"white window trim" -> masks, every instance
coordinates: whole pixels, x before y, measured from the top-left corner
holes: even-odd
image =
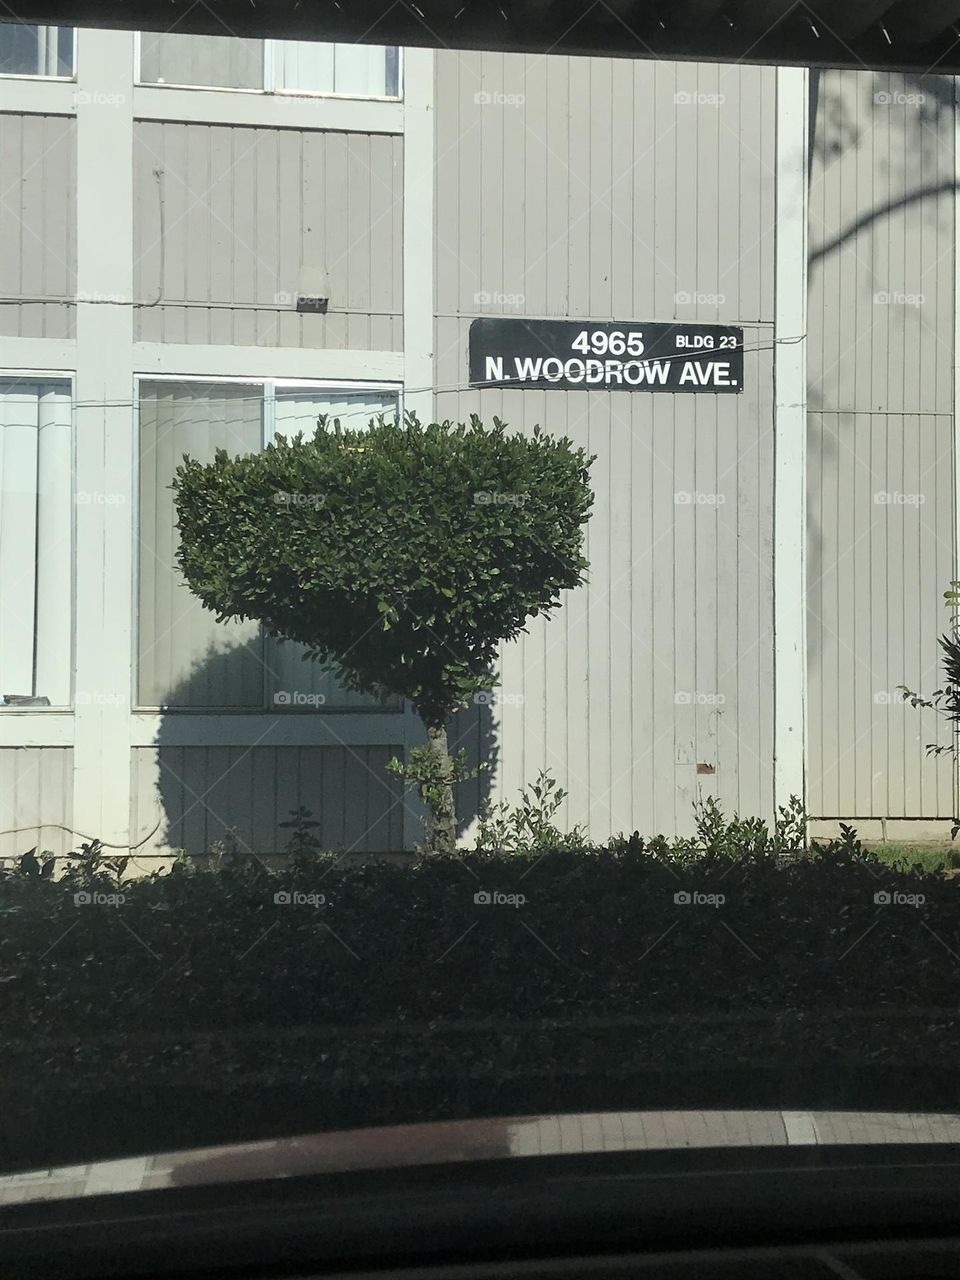
[[[33,73],[0,72],[0,79],[7,81],[21,81],[47,83],[55,82],[64,83],[75,82],[77,77],[77,62],[78,28],[58,23],[25,23],[29,26],[52,26],[60,30],[72,29],[73,33],[71,70],[69,74],[48,75]]]
[[[263,38],[262,86],[258,88],[246,88],[222,85],[209,85],[185,84],[167,81],[161,82],[144,80],[141,76],[141,31],[136,31],[134,39],[134,87],[196,91],[202,93],[240,93],[256,97],[282,96],[288,98],[321,99],[334,99],[346,101],[393,103],[402,102],[404,94],[404,49],[397,46],[397,75],[398,87],[396,95],[340,93],[332,91],[276,88],[273,84],[273,45],[281,42]],[[74,61],[76,61],[76,40],[74,46]],[[43,80],[54,77],[38,77]]]
[[[76,520],[77,516],[76,491],[77,406],[76,387],[76,372],[72,370],[23,368],[0,368],[0,381],[21,379],[39,383],[62,382],[68,384],[70,400],[70,463],[71,467],[70,486],[71,515],[70,528],[70,581],[69,618],[70,640],[69,648],[68,699],[64,705],[17,707],[0,705],[0,716],[72,716],[75,705],[77,556]]]
[[[275,439],[275,421],[273,410],[276,388],[338,392],[361,391],[391,392],[396,394],[398,418],[402,420],[404,412],[404,388],[402,382],[394,380],[348,380],[228,376],[138,372],[133,377],[133,513],[131,533],[134,541],[134,553],[132,557],[132,633],[130,706],[134,717],[204,717],[214,721],[220,716],[256,718],[277,715],[276,711],[269,708],[266,701],[266,682],[263,691],[263,704],[261,708],[241,707],[236,708],[186,707],[166,708],[139,702],[140,669],[140,621],[139,617],[140,567],[139,541],[140,499],[140,389],[142,383],[185,382],[215,385],[243,385],[263,388],[262,450]],[[371,707],[330,708],[310,711],[313,720],[323,717],[403,715],[403,702],[395,708]],[[298,713],[284,713],[284,721]]]
[[[71,83],[76,81],[76,53],[74,49],[74,71],[69,75],[46,75],[6,72],[0,72],[0,80],[6,81],[52,83]]]

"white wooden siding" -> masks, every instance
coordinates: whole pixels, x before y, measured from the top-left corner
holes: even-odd
[[[401,745],[369,747],[184,747],[136,748],[132,754],[131,797],[131,842],[138,845],[137,856],[166,855],[179,848],[200,855],[234,828],[239,848],[260,855],[284,851],[290,834],[279,827],[302,804],[320,824],[315,834],[329,850],[354,852],[389,851],[402,848],[402,804],[399,780],[384,767],[390,758],[402,753]]]
[[[69,830],[73,820],[72,750],[68,748],[46,747],[2,747],[0,751],[0,858],[16,858],[33,847],[59,854],[77,847],[77,840]]]
[[[528,634],[502,651],[500,700],[489,709],[489,726],[469,724],[468,738],[487,733],[498,761],[493,796],[511,799],[546,766],[570,793],[563,821],[585,823],[599,839],[619,830],[686,831],[696,798],[715,793],[730,810],[773,816],[773,686],[772,586],[773,412],[772,383],[775,77],[773,69],[443,52],[437,54],[436,410],[439,417],[498,416],[526,431],[538,423],[598,455],[591,474],[597,500],[588,529],[589,585],[569,594],[553,621],[533,620]],[[657,320],[682,319],[746,324],[745,390],[740,397],[466,389],[469,318],[482,314]]]
[[[941,596],[955,572],[954,422],[954,124],[952,80],[828,70],[812,78],[817,96],[810,189],[808,566],[809,806],[812,816],[825,818],[950,817],[955,811],[955,771],[949,756],[928,757],[927,743],[949,743],[950,734],[936,716],[903,705],[900,684],[928,694],[942,683],[938,637],[950,622]]]
[[[74,336],[75,317],[72,302],[76,288],[76,120],[65,116],[0,113],[0,169],[4,193],[0,208],[0,299],[52,299],[48,302],[0,301],[0,334],[25,337],[69,338]]]
[[[142,121],[134,124],[134,293],[145,305],[137,309],[135,339],[143,341],[392,350],[402,347],[402,138],[382,135]],[[299,314],[295,310],[296,293],[317,269],[325,269],[330,289],[329,314]]]

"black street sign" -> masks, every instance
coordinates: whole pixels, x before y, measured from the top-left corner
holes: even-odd
[[[593,323],[577,321],[486,317],[473,320],[469,333],[469,376],[471,385],[547,389],[737,393],[743,389],[743,330],[739,327],[713,324],[662,323],[635,321]]]

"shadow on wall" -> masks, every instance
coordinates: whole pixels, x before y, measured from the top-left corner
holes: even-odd
[[[196,856],[208,852],[214,843],[222,840],[251,855],[272,855],[285,851],[291,831],[281,826],[301,806],[320,824],[313,833],[327,850],[345,853],[399,852],[404,849],[404,815],[420,815],[419,801],[386,766],[391,757],[402,756],[407,716],[400,710],[374,708],[355,711],[331,711],[324,707],[290,711],[265,711],[259,706],[238,707],[219,716],[218,743],[184,746],[184,732],[209,690],[236,687],[238,648],[211,649],[169,693],[158,730],[158,769],[154,776],[161,817],[158,844]],[[481,700],[452,716],[448,729],[451,752],[464,749],[470,769],[485,761],[491,767],[458,787],[457,806],[461,834],[472,824],[487,801],[499,751],[491,706]],[[343,740],[372,715],[396,717],[396,737],[374,746]],[[254,745],[230,745],[231,723],[237,713],[263,715]],[[317,734],[303,734],[303,745],[289,745],[286,724],[296,719],[299,735],[310,716],[318,719]]]
[[[920,244],[952,242],[953,204],[958,185],[954,168],[954,88],[951,76],[810,70],[809,177],[808,451],[812,474],[839,484],[844,462],[853,461],[856,414],[929,411],[930,405],[899,403],[903,375],[886,377],[887,361],[878,370],[868,338],[905,362],[919,360],[920,344],[940,341],[952,351],[953,332],[938,335],[937,274],[953,279],[951,264],[943,257],[931,274],[926,252],[921,262]],[[811,482],[807,507],[807,575],[812,596],[831,564],[823,564],[823,530],[820,524],[820,496]],[[808,660],[815,671],[822,660],[816,626],[808,631]],[[885,470],[871,478],[876,489],[896,488],[899,478]],[[836,415],[836,431],[825,429],[820,413]],[[917,281],[910,274],[909,263],[927,275]],[[839,502],[851,504],[854,495],[838,493]]]
[[[821,72],[811,71],[809,173],[811,182],[822,180],[826,171],[850,151],[872,146],[876,140],[874,125],[880,119],[891,135],[885,158],[875,152],[873,175],[890,185],[887,199],[870,203],[839,226],[811,226],[809,260],[811,272],[832,254],[882,220],[958,189],[955,176],[935,181],[910,180],[924,168],[936,171],[938,154],[946,143],[952,150],[954,129],[954,91],[952,77],[885,73]],[[856,90],[863,98],[855,101],[844,88],[852,83],[851,77],[856,77]],[[891,158],[903,157],[899,169]],[[867,111],[861,110],[866,99]]]

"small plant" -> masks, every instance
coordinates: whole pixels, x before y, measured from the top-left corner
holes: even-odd
[[[490,766],[485,761],[475,768],[468,768],[466,751],[462,749],[454,756],[438,751],[435,744],[428,739],[427,744],[409,750],[406,764],[394,756],[385,767],[408,784],[414,786],[426,810],[426,849],[435,852],[453,852],[455,845],[456,817],[454,803],[454,788],[459,783],[476,777]]]
[[[776,852],[781,855],[800,855],[808,848],[807,823],[807,816],[802,800],[795,796],[791,796],[787,805],[778,808],[775,824],[774,844]]]
[[[37,848],[36,846],[19,857],[18,870],[21,875],[28,878],[47,880],[52,879],[56,860],[54,856],[48,851],[44,851],[39,860],[37,856]]]
[[[772,834],[766,822],[760,817],[742,818],[736,814],[727,819],[718,800],[709,795],[694,803],[694,836],[669,838],[660,835],[647,841],[637,831],[628,837],[621,834],[610,842],[610,848],[637,854],[645,853],[664,861],[690,867],[707,857],[741,861],[771,859],[777,861],[796,857],[807,849],[806,815],[802,802],[797,796],[791,796],[788,805],[779,807]]]
[[[948,608],[954,611],[954,620],[952,634],[944,634],[938,639],[942,652],[942,664],[946,678],[941,688],[936,690],[927,698],[902,685],[898,687],[904,701],[908,701],[914,708],[929,709],[946,718],[952,727],[952,735],[949,743],[931,743],[926,745],[927,754],[934,755],[945,753],[956,754],[957,745],[956,731],[960,723],[960,633],[958,629],[956,613],[960,602],[960,582],[953,581],[944,596]]]
[[[952,612],[952,631],[939,637],[939,644],[942,651],[942,664],[945,677],[944,683],[927,698],[902,685],[898,687],[904,701],[909,702],[915,708],[931,710],[947,720],[950,730],[950,738],[947,743],[926,743],[926,753],[931,756],[946,754],[957,756],[957,732],[960,727],[960,616],[960,581],[954,580],[943,594],[946,604]],[[960,831],[960,816],[952,820],[951,835],[954,839]]]
[[[581,849],[586,847],[586,837],[580,825],[564,834],[553,821],[568,795],[547,771],[541,770],[535,783],[520,791],[520,803],[512,808],[506,801],[486,806],[480,814],[476,845],[478,851],[494,854],[511,853],[536,855],[546,851]]]
[[[70,852],[65,855],[69,865],[65,876],[79,884],[90,885],[106,878],[119,887],[130,858],[107,855],[101,842],[95,839],[81,844],[79,850]]]
[[[222,836],[210,843],[209,854],[215,866],[222,863],[231,864],[239,863],[242,857],[240,849],[239,835],[235,827],[225,828]]]
[[[320,826],[319,822],[313,819],[312,811],[302,806],[290,811],[290,819],[279,824],[280,828],[290,831],[286,846],[286,852],[293,859],[308,859],[321,854],[321,845],[314,833]]]

